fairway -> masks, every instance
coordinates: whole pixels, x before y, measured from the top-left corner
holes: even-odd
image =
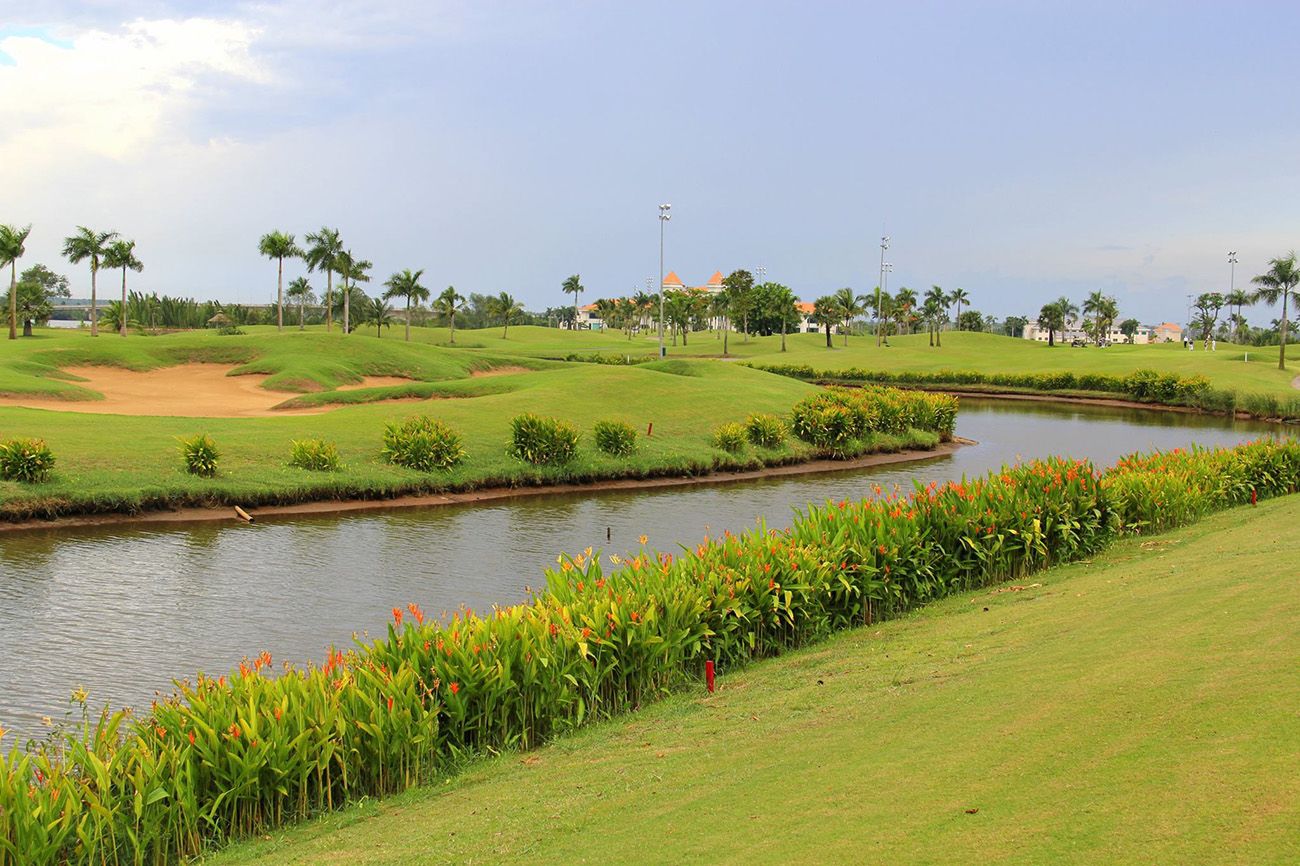
[[[1299,679],[1293,638],[1300,626],[1300,596],[1292,569],[1279,567],[1300,514],[1300,496],[1222,513],[1165,535],[1121,541],[1091,561],[1042,572],[1025,583],[949,598],[903,620],[855,631],[723,679],[714,697],[700,688],[577,733],[538,751],[479,762],[439,785],[359,806],[212,857],[214,864],[634,863],[639,862],[1138,863],[1284,863],[1300,859]]]

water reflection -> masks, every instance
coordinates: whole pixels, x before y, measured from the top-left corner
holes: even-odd
[[[576,551],[590,544],[614,553],[634,549],[643,532],[661,550],[697,542],[704,534],[747,529],[760,515],[773,526],[788,525],[793,509],[814,502],[865,496],[873,484],[900,485],[978,474],[1015,460],[1062,452],[1107,464],[1134,450],[1234,443],[1272,431],[1269,426],[1208,417],[1099,407],[964,400],[958,432],[980,444],[925,462],[800,477],[786,477],[714,486],[549,496],[434,509],[402,509],[244,524],[206,524],[159,527],[102,527],[0,536],[0,723],[28,734],[38,732],[40,715],[62,716],[70,690],[84,684],[97,702],[144,704],[174,676],[225,671],[242,656],[269,650],[279,661],[320,659],[327,645],[347,643],[355,630],[383,631],[391,607],[413,601],[432,613],[467,606],[480,610],[522,599],[525,586],[543,584],[542,572],[560,550]]]

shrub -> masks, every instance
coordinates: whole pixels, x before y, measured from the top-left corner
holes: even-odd
[[[44,441],[39,439],[17,438],[0,443],[0,478],[29,484],[42,483],[48,480],[55,462],[55,457]]]
[[[534,465],[560,465],[570,462],[576,454],[580,435],[575,427],[567,422],[530,413],[525,413],[515,417],[512,421],[511,453],[519,459]]]
[[[411,417],[400,424],[392,423],[386,425],[381,455],[390,463],[421,471],[447,470],[461,462],[465,456],[460,435],[443,421],[421,415]]]
[[[305,439],[291,441],[291,450],[290,465],[299,468],[314,471],[337,471],[342,467],[336,444],[319,439]]]
[[[593,430],[594,439],[597,446],[602,452],[616,456],[628,456],[634,453],[637,447],[636,443],[637,435],[635,429],[625,422],[608,420],[602,420],[595,424]]]
[[[758,446],[766,448],[780,448],[787,437],[787,429],[783,421],[774,415],[766,414],[751,414],[745,423],[747,437],[750,442]]]
[[[180,449],[187,473],[206,478],[214,477],[217,473],[220,454],[213,440],[206,434],[199,434],[189,439],[180,439]]]
[[[739,423],[732,422],[721,425],[715,429],[713,436],[713,446],[733,454],[741,452],[745,446],[747,435],[745,426]]]

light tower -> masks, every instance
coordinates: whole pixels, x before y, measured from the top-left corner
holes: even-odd
[[[664,227],[671,218],[671,204],[660,204],[659,209],[659,218],[661,229],[659,286],[659,319],[658,328],[659,356],[662,360],[666,355],[664,321],[664,290],[663,286],[664,272]]]

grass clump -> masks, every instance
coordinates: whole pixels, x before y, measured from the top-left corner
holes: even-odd
[[[573,425],[559,419],[541,416],[531,413],[523,413],[513,418],[510,451],[517,458],[533,465],[562,465],[571,461],[576,455],[580,435]]]
[[[637,447],[636,441],[637,434],[634,428],[625,422],[609,420],[596,421],[593,430],[594,442],[600,451],[613,456],[629,456],[635,452]]]
[[[188,473],[202,478],[213,478],[217,473],[220,453],[211,437],[204,433],[185,439],[181,439],[181,451],[183,462]]]
[[[785,423],[776,415],[756,413],[749,416],[745,425],[747,438],[752,443],[760,447],[772,449],[781,447],[787,436],[787,429]]]
[[[30,484],[42,483],[48,480],[56,459],[44,440],[31,438],[17,438],[0,443],[0,478],[7,480]]]
[[[342,465],[337,446],[333,443],[317,438],[291,441],[291,453],[289,465],[311,471],[339,471]]]
[[[716,428],[713,435],[713,445],[717,448],[734,454],[743,451],[748,437],[745,425],[731,421]]]
[[[466,454],[460,435],[448,425],[442,421],[421,415],[410,418],[400,424],[394,423],[386,425],[382,455],[390,463],[426,472],[449,469],[462,461]]]

